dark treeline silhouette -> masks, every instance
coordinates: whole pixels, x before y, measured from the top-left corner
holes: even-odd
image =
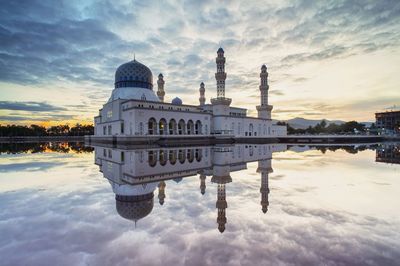
[[[322,121],[313,127],[309,126],[308,128],[304,129],[297,129],[292,127],[288,124],[284,122],[278,122],[277,125],[286,125],[288,134],[312,134],[310,135],[317,134],[362,134],[368,132],[364,124],[359,123],[355,121],[351,121],[341,124],[330,123],[328,126],[326,120],[322,120]]]
[[[0,137],[26,136],[76,136],[93,135],[94,131],[93,125],[82,125],[78,123],[74,126],[70,127],[69,125],[61,125],[53,126],[46,128],[42,126],[36,125],[25,126],[17,125],[5,125],[7,126],[0,125]]]
[[[31,143],[0,143],[0,154],[7,154],[30,153],[36,153],[51,152],[68,153],[72,152],[77,153],[89,153],[95,150],[91,147],[86,146],[81,142],[53,142],[39,143],[35,143],[29,142]]]

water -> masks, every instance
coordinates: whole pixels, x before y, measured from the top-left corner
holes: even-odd
[[[288,265],[399,265],[400,253],[400,207],[399,203],[400,183],[400,145],[386,145],[330,147],[287,146],[282,144],[152,149],[113,149],[100,147],[86,148],[81,144],[35,144],[1,145],[0,166],[0,265]]]

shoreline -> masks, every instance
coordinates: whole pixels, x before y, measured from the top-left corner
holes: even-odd
[[[375,136],[353,135],[290,135],[282,137],[262,138],[234,138],[229,136],[223,137],[213,135],[198,137],[200,136],[182,136],[178,137],[154,136],[114,136],[100,137],[89,135],[84,136],[27,136],[5,137],[0,137],[0,143],[49,142],[59,142],[63,141],[68,142],[84,142],[90,144],[103,144],[114,145],[118,144],[131,145],[155,145],[159,146],[180,145],[202,145],[225,144],[243,143],[256,144],[280,143],[291,144],[335,144],[358,143],[376,143],[388,141],[400,141],[400,136]]]
[[[11,137],[0,137],[0,143],[19,143],[28,142],[26,143],[33,142],[49,142],[54,141],[58,142],[61,141],[65,141],[70,142],[68,141],[77,142],[84,142],[85,139],[84,136],[15,136]]]

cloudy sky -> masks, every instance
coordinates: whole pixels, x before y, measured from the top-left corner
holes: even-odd
[[[217,96],[214,76],[216,51],[220,45],[225,49],[227,78],[226,95],[233,99],[233,105],[249,108],[249,114],[255,115],[255,106],[260,102],[258,89],[260,65],[267,64],[270,78],[270,102],[274,107],[273,117],[277,119],[288,119],[296,117],[370,121],[374,120],[374,112],[389,109],[395,105],[400,106],[400,77],[399,73],[400,51],[400,4],[399,0],[363,1],[160,1],[69,1],[33,0],[9,1],[1,0],[0,19],[0,123],[33,123],[92,122],[93,117],[109,97],[113,87],[115,69],[121,64],[132,59],[135,52],[136,59],[150,67],[155,77],[161,71],[165,77],[166,101],[178,96],[187,104],[198,104],[198,88],[201,81],[206,83],[206,99]]]

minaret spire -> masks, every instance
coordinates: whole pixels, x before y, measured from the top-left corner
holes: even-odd
[[[257,107],[258,113],[258,117],[260,118],[267,119],[271,119],[271,111],[273,107],[270,105],[268,105],[268,92],[269,88],[268,81],[268,74],[266,65],[262,65],[261,69],[260,78],[260,85],[259,87],[260,91],[261,105]]]
[[[200,94],[200,99],[199,97],[200,106],[206,105],[205,104],[205,100],[206,102],[205,95],[205,86],[203,82],[202,83],[201,81],[199,90]]]
[[[215,76],[217,83],[217,98],[225,98],[225,85],[226,75],[227,77],[225,70],[225,62],[226,60],[224,56],[224,50],[220,47],[217,52],[216,62],[217,66],[217,73],[216,71]]]
[[[164,103],[164,98],[165,94],[164,87],[165,82],[163,78],[163,75],[160,73],[158,77],[158,82],[157,80],[158,88],[157,95],[162,103],[163,101]]]

